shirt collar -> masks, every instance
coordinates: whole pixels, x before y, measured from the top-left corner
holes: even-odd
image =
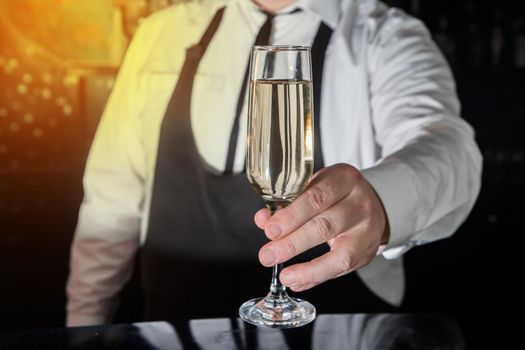
[[[322,18],[320,19],[333,29],[335,29],[339,21],[341,2],[343,0],[321,0],[323,1],[315,0],[296,0],[295,2],[300,8],[307,9],[317,14]]]
[[[289,6],[279,11],[278,13],[285,13],[290,12],[297,8],[313,12],[320,16],[321,20],[331,27],[333,29],[335,29],[339,21],[339,17],[341,4],[341,0],[295,0],[295,2]],[[252,0],[240,0],[248,2],[255,6]]]

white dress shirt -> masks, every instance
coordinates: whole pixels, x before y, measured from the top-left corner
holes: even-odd
[[[365,284],[386,301],[399,306],[404,293],[404,275],[400,256],[412,247],[450,236],[464,220],[473,206],[480,187],[481,157],[475,142],[472,128],[460,117],[460,109],[450,69],[422,23],[397,9],[392,9],[375,0],[299,0],[275,17],[270,43],[276,44],[311,45],[321,20],[335,30],[326,52],[321,107],[321,141],[325,165],[348,163],[360,169],[381,198],[389,220],[390,240],[385,250],[371,263],[357,272]],[[103,116],[88,159],[84,180],[85,193],[72,250],[71,273],[68,283],[68,311],[70,324],[95,323],[105,321],[115,295],[129,276],[133,253],[145,239],[155,166],[160,125],[183,63],[186,49],[197,42],[217,9],[227,4],[222,22],[201,63],[194,84],[191,121],[197,146],[203,160],[218,171],[224,168],[237,99],[253,41],[265,17],[250,0],[205,0],[176,5],[151,16],[141,24],[129,49]],[[240,172],[245,164],[246,103],[242,114],[234,170]],[[304,11],[289,14],[297,6]],[[89,245],[106,247],[95,251]]]

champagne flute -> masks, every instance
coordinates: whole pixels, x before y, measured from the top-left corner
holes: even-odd
[[[254,188],[263,198],[272,214],[291,203],[306,187],[311,177],[313,169],[313,114],[311,58],[310,47],[300,46],[254,46],[251,55],[246,164],[246,172],[248,179]],[[245,322],[276,328],[290,328],[302,326],[314,320],[316,315],[315,307],[306,301],[289,297],[284,286],[280,283],[279,276],[283,264],[277,264],[273,269],[270,291],[266,297],[246,301],[239,309],[240,316]]]

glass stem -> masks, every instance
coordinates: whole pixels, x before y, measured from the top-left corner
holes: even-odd
[[[283,268],[283,264],[281,263],[273,267],[271,283],[270,288],[270,296],[275,300],[281,300],[287,297],[286,291],[286,287],[280,282],[279,276]],[[278,201],[275,200],[271,201],[267,201],[267,206],[273,216],[277,210],[284,208],[291,202],[286,200]]]
[[[282,299],[286,297],[286,287],[280,282],[279,275],[282,270],[283,266],[283,264],[278,264],[273,267],[273,268],[271,284],[270,289],[270,293],[273,299],[277,299],[278,300]]]

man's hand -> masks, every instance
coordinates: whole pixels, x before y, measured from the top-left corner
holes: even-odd
[[[280,281],[294,291],[303,291],[326,281],[346,274],[369,263],[375,256],[380,245],[387,243],[389,234],[386,214],[379,198],[375,191],[358,170],[348,164],[338,164],[323,169],[315,174],[307,189],[287,207],[278,211],[272,217],[268,209],[263,209],[256,213],[255,220],[257,226],[264,230],[267,237],[272,240],[261,248],[259,255],[260,262],[267,267],[284,262],[309,249],[326,242],[331,247],[329,252],[311,261],[286,267],[280,274]]]

